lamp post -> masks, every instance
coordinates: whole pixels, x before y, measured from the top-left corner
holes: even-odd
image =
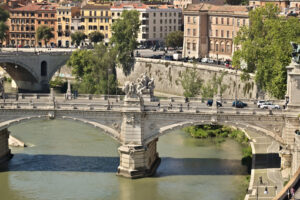
[[[235,81],[235,88],[236,86],[235,91],[235,107],[237,107],[237,91],[238,93],[237,89],[238,91],[237,77],[237,66],[236,68]]]

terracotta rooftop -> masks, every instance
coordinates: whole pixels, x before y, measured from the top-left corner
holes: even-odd
[[[189,4],[185,11],[208,11],[225,12],[248,12],[247,6],[243,6],[227,5],[216,5],[204,3],[200,3],[202,4]]]
[[[92,4],[88,4],[84,6],[83,5],[82,9],[94,9],[92,10],[99,9],[110,9],[110,5],[102,5]]]
[[[12,9],[10,10],[13,11],[29,11],[27,12],[34,11],[43,11],[56,10],[57,5],[55,4],[39,4],[33,3],[35,4],[28,4],[24,6],[18,8]]]
[[[148,5],[141,3],[114,3],[111,8],[120,9],[124,8],[139,9],[152,9],[150,8],[157,9],[161,9],[176,8],[174,5]]]
[[[41,5],[35,4],[26,4],[28,5],[19,8],[11,9],[11,11],[36,11],[40,9]]]

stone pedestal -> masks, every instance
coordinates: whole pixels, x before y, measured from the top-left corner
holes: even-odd
[[[283,179],[289,180],[287,179],[289,179],[291,175],[292,163],[292,154],[290,150],[286,149],[282,149],[279,153],[279,154],[281,158],[281,171]]]
[[[289,100],[288,104],[287,106],[288,110],[295,111],[300,111],[300,64],[297,63],[293,61],[292,62],[287,68],[288,73],[287,80],[287,96]]]
[[[0,131],[0,164],[10,159],[12,156],[11,152],[8,145],[9,145],[8,143],[9,135],[9,131],[6,129],[4,129]]]
[[[156,150],[156,146],[157,140],[155,140],[146,145],[124,145],[120,146],[118,150],[120,154],[120,166],[119,164],[117,175],[126,177],[131,178],[139,178],[148,176],[152,176],[156,171],[156,170],[160,163],[160,159]]]

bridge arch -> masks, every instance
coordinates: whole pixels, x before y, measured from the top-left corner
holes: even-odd
[[[0,64],[4,64],[5,71],[17,82],[17,80],[22,80],[22,78],[20,77],[24,77],[24,71],[28,73],[25,75],[29,76],[31,75],[30,79],[34,81],[34,82],[38,82],[39,81],[39,77],[37,73],[31,67],[24,63],[20,62],[16,59],[5,58],[1,58],[0,63]],[[5,66],[5,64],[11,65],[13,66]],[[18,72],[23,75],[21,76],[19,76],[18,73]],[[16,66],[18,67],[15,67]]]
[[[105,134],[109,136],[113,139],[120,143],[121,143],[120,137],[120,133],[112,128],[109,127],[100,123],[83,119],[71,117],[61,116],[63,117],[59,117],[56,119],[69,120],[78,121],[92,126],[96,128],[101,129],[104,133]],[[9,128],[10,126],[19,124],[28,121],[36,119],[46,119],[50,117],[47,115],[37,115],[39,116],[34,116],[19,118],[2,122],[0,124],[0,131],[4,129]]]
[[[220,121],[202,120],[200,121],[189,121],[181,122],[170,125],[165,126],[160,128],[157,134],[155,134],[150,137],[145,139],[144,143],[147,144],[154,140],[155,139],[160,137],[168,133],[177,129],[181,129],[186,127],[200,125],[222,125],[235,127],[246,131],[248,130],[252,130],[256,131],[273,138],[275,140],[281,144],[285,144],[285,143],[281,137],[277,135],[273,132],[263,128],[245,123],[238,122],[224,121]]]

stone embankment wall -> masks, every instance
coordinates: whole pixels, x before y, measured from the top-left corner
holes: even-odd
[[[151,77],[155,79],[155,91],[164,93],[168,93],[174,95],[183,95],[184,90],[181,85],[181,81],[183,73],[188,69],[196,69],[199,76],[205,82],[210,81],[215,74],[220,75],[222,71],[227,71],[227,74],[224,76],[223,83],[224,84],[228,85],[228,89],[223,93],[223,98],[235,98],[236,88],[237,86],[237,97],[241,99],[246,98],[256,98],[257,92],[257,88],[251,75],[251,80],[247,82],[243,82],[240,80],[241,72],[224,68],[219,67],[216,65],[211,65],[199,64],[187,63],[175,61],[170,61],[154,59],[140,58],[136,58],[135,66],[130,75],[126,76],[124,74],[120,68],[117,68],[117,75],[119,84],[123,85],[127,81],[134,81],[143,73],[147,73]],[[235,83],[237,79],[237,84]]]

